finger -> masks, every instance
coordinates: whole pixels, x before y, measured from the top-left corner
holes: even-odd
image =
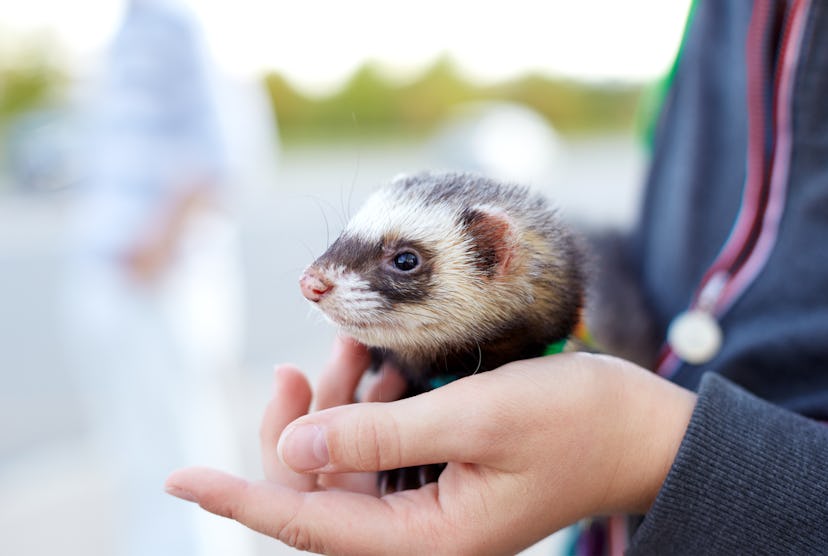
[[[411,493],[406,497],[380,499],[370,496],[345,492],[325,492],[305,493],[268,482],[251,482],[214,470],[202,468],[187,468],[172,473],[165,484],[167,492],[182,499],[197,503],[208,512],[236,520],[253,529],[299,549],[323,554],[385,554],[399,551],[401,547],[409,547],[412,554],[417,552],[416,543],[423,549],[424,535],[420,534],[423,522],[443,523],[434,486]]]
[[[321,374],[317,390],[317,396],[315,404],[315,409],[325,409],[341,405],[352,403],[357,387],[362,376],[370,364],[370,356],[367,348],[351,338],[341,336],[337,336],[334,342],[331,358]]]
[[[285,427],[293,420],[307,413],[311,398],[311,389],[306,379],[296,367],[289,365],[283,365],[276,368],[274,375],[274,394],[266,407],[260,430],[260,438],[262,465],[267,479],[301,491],[312,491],[318,486],[376,495],[378,491],[376,474],[370,473],[355,473],[331,474],[321,479],[316,475],[297,473],[288,467],[280,460],[276,448],[279,436]]]
[[[321,488],[364,494],[376,497],[380,495],[378,477],[376,473],[372,472],[351,472],[347,473],[333,473],[320,475],[316,475],[318,484]]]
[[[297,368],[290,365],[280,365],[274,372],[274,393],[266,407],[260,428],[260,439],[262,466],[267,479],[301,490],[312,490],[316,485],[315,476],[296,473],[282,463],[276,449],[279,437],[286,426],[295,419],[308,413],[311,399],[311,389],[306,379]]]
[[[421,395],[394,402],[355,404],[333,408],[304,417],[289,425],[280,438],[277,448],[282,460],[294,470],[323,472],[370,471],[444,462],[491,463],[503,455],[502,443],[512,435],[508,425],[490,413],[496,409],[490,402],[501,397],[497,384],[482,375],[475,375]]]
[[[377,374],[371,378],[366,385],[360,401],[371,402],[384,402],[397,400],[404,394],[407,387],[406,381],[402,374],[393,367],[384,363]]]

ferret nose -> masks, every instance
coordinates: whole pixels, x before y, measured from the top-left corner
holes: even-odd
[[[315,302],[319,302],[329,291],[333,289],[333,284],[319,273],[309,268],[300,279],[300,288],[304,297],[310,301]]]

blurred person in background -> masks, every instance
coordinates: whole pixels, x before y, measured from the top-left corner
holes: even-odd
[[[114,469],[117,487],[119,555],[247,554],[249,539],[243,529],[209,521],[164,496],[159,486],[168,472],[185,461],[207,461],[234,469],[240,468],[240,453],[227,408],[227,383],[239,366],[242,329],[240,272],[235,230],[227,211],[229,176],[228,156],[218,110],[215,76],[190,13],[174,0],[130,0],[84,117],[89,132],[83,159],[82,185],[76,193],[70,217],[69,257],[65,288],[66,335],[68,351],[78,375],[100,457]]]

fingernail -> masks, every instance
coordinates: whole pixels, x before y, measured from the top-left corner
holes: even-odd
[[[197,503],[198,502],[195,496],[191,492],[172,485],[165,485],[165,491],[171,495],[189,502]]]
[[[322,427],[315,425],[298,425],[285,433],[281,438],[277,447],[277,452],[284,463],[296,471],[310,471],[323,467],[329,463],[329,456],[325,438],[325,432]]]

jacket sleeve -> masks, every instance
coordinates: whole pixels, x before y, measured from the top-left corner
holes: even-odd
[[[691,555],[708,554],[828,554],[828,425],[813,421],[760,400],[716,374],[707,373],[702,380],[697,405],[675,461],[652,508],[633,537],[628,553],[632,556],[655,554]]]

